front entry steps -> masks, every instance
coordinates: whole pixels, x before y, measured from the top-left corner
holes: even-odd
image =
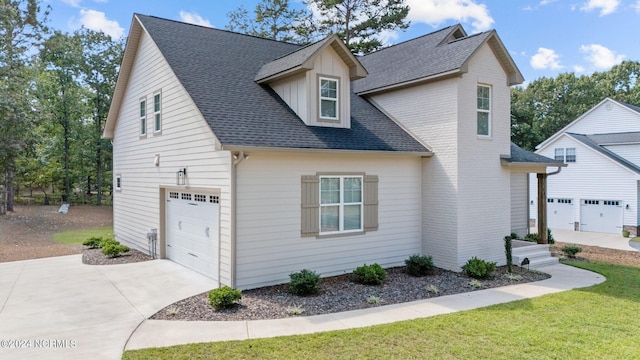
[[[524,265],[523,268],[536,269],[546,266],[557,264],[559,263],[559,259],[551,256],[548,244],[538,244],[530,242],[517,240],[512,240],[512,252],[513,264],[520,266],[526,257],[529,261],[529,265]]]

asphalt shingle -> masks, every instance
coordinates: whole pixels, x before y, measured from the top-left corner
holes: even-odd
[[[521,148],[515,144],[511,142],[510,158],[505,160],[512,163],[524,163],[549,164],[550,167],[556,164],[563,164],[563,161],[555,160],[526,150]]]
[[[570,133],[566,133],[568,135],[584,144],[589,147],[597,151],[624,166],[640,174],[640,167],[629,161],[621,157],[603,146],[599,145],[592,137],[598,138],[592,134],[591,136],[580,134]]]
[[[302,48],[297,45],[275,41],[143,15],[137,15],[153,40],[223,146],[247,146],[256,147],[380,151],[425,153],[429,150],[366,100],[351,93],[351,129],[342,129],[307,126],[269,87],[255,83],[256,76],[264,65]]]

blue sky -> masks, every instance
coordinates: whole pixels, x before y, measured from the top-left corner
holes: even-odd
[[[554,77],[563,72],[574,72],[578,75],[607,70],[624,60],[640,60],[640,0],[405,0],[411,8],[409,16],[412,24],[407,31],[383,34],[387,45],[410,39],[456,23],[461,23],[469,34],[492,29],[496,30],[527,81],[531,81],[542,76]],[[180,1],[120,0],[43,0],[53,8],[50,17],[50,26],[63,31],[72,31],[83,26],[95,30],[101,30],[115,37],[126,36],[134,12],[219,28],[224,28],[228,21],[226,14],[241,5],[248,9],[253,9],[258,0],[223,1],[219,0]],[[304,7],[300,0],[289,0],[294,7]]]

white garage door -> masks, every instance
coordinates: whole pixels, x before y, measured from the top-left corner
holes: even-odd
[[[219,196],[189,192],[176,192],[170,191],[167,197],[166,206],[166,254],[168,258],[213,279],[218,280],[219,206]]]
[[[619,234],[622,230],[623,212],[622,201],[612,200],[598,200],[586,199],[581,201],[581,231]]]
[[[549,198],[547,201],[547,227],[554,229],[561,229],[574,230],[574,205],[572,199],[560,198]]]

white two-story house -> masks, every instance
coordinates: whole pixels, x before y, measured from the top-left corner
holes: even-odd
[[[288,282],[289,274],[306,268],[327,276],[346,273],[363,264],[376,262],[385,267],[402,265],[411,254],[430,254],[437,266],[458,271],[473,256],[504,264],[503,238],[514,230],[527,231],[527,172],[543,171],[550,160],[514,147],[510,141],[510,86],[523,82],[522,76],[494,30],[469,36],[459,24],[358,58],[334,35],[306,47],[142,15],[134,16],[104,136],[113,141],[114,207],[115,239],[146,252],[148,232],[157,231],[160,256],[173,260],[228,285],[243,289]]]

